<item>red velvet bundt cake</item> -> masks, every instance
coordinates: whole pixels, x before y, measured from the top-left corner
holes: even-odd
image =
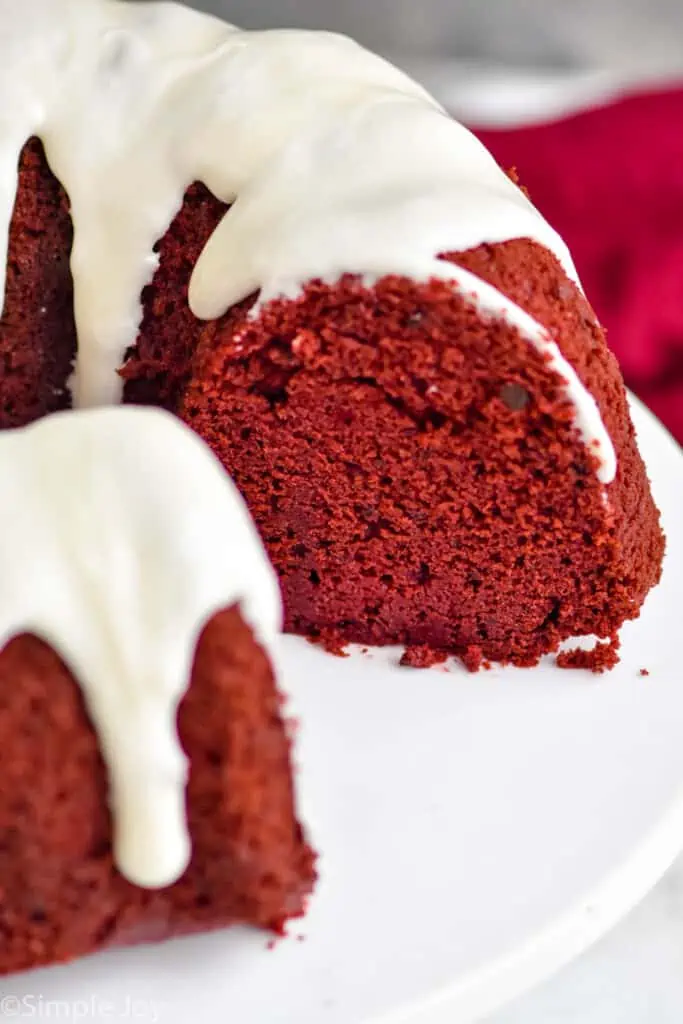
[[[0,467],[2,478],[0,569],[0,741],[2,748],[0,788],[0,974],[71,959],[109,946],[154,940],[242,922],[280,931],[286,921],[301,914],[315,878],[314,858],[295,816],[289,740],[267,650],[282,621],[277,583],[242,501],[218,463],[195,435],[168,413],[130,407],[57,414],[27,428],[0,435]],[[188,490],[176,493],[179,473]]]
[[[65,959],[106,946],[242,921],[274,928],[301,911],[314,879],[313,857],[295,817],[288,743],[267,650],[281,607],[273,577],[230,479],[180,417],[212,448],[245,497],[282,584],[288,629],[338,645],[351,641],[406,645],[405,663],[420,666],[456,653],[473,670],[489,658],[529,666],[572,635],[613,638],[659,578],[664,542],[632,427],[620,374],[563,243],[481,145],[402,72],[340,36],[295,32],[248,33],[175,4],[88,0],[38,0],[6,6],[0,40],[0,240],[7,253],[0,338],[0,427],[22,427],[59,410],[131,403],[167,408],[64,412],[0,439],[3,473],[0,617],[0,735],[4,747],[0,789],[0,972]],[[597,657],[606,666],[615,653],[602,646]]]
[[[15,210],[9,234],[9,274],[1,340],[6,372],[0,384],[4,425],[19,425],[72,399],[78,407],[125,401],[163,405],[177,413],[211,445],[247,500],[283,586],[287,629],[332,641],[408,645],[408,663],[455,652],[473,669],[487,658],[529,665],[568,637],[589,634],[612,638],[625,619],[634,617],[660,573],[664,541],[631,424],[621,376],[563,243],[481,145],[402,72],[340,36],[296,32],[247,33],[176,5],[114,3],[110,0],[64,0],[47,6],[41,29],[17,12],[16,36],[44,41],[41,66],[29,77],[31,46],[13,50],[9,67],[29,84],[2,155],[11,166],[23,150]],[[65,265],[74,225],[69,274]]]

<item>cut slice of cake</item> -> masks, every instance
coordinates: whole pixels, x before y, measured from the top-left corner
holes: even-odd
[[[156,410],[121,408],[97,412],[56,414],[31,427],[0,436],[0,470],[2,474],[0,572],[0,741],[3,750],[0,777],[0,974],[65,961],[108,947],[150,941],[240,923],[281,932],[287,920],[302,914],[315,878],[314,857],[296,817],[289,737],[268,651],[280,624],[278,586],[240,497],[207,448],[175,418]]]
[[[181,410],[188,423],[206,438],[239,485],[259,526],[283,588],[288,629],[319,636],[328,643],[396,644],[458,654],[472,670],[487,659],[529,666],[571,636],[612,637],[624,621],[637,615],[647,592],[659,580],[664,540],[634,436],[619,370],[588,303],[551,254],[529,241],[513,241],[453,255],[452,261],[518,304],[516,320],[483,316],[470,294],[454,292],[450,284],[387,277],[371,288],[350,276],[337,285],[310,284],[300,299],[272,302],[252,318],[246,309],[204,329]],[[522,308],[534,317],[535,331],[522,318]]]
[[[43,0],[44,18],[31,17],[17,4],[0,43],[0,86],[9,123],[0,150],[9,185],[19,163],[18,192],[8,186],[0,196],[0,225],[8,228],[7,302],[0,330],[0,423],[17,426],[72,399],[80,408],[124,401],[163,405],[184,418],[213,448],[245,497],[283,584],[287,628],[329,641],[408,645],[409,664],[457,653],[473,669],[489,658],[529,665],[575,634],[612,638],[624,621],[635,616],[660,574],[665,541],[636,444],[620,373],[581,285],[566,245],[479,142],[416,83],[390,64],[341,36],[307,32],[246,32],[178,5]],[[74,226],[69,276],[63,273]]]

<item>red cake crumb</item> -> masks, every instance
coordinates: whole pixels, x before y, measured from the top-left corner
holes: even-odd
[[[457,653],[459,658],[467,670],[474,673],[478,671],[483,666],[484,658],[482,648],[478,646],[470,646]]]
[[[527,198],[531,200],[531,196],[527,187],[521,183],[517,167],[516,166],[512,166],[507,169],[506,173],[508,177],[520,190]]]
[[[407,647],[402,656],[399,663],[401,666],[422,669],[429,668],[436,665],[444,663],[448,658],[448,652],[435,650],[426,645],[417,645]]]
[[[649,670],[645,668],[642,668],[639,673],[641,677],[648,677],[650,674]]]
[[[343,658],[350,657],[347,648],[349,641],[344,639],[339,630],[332,628],[323,628],[312,633],[308,638],[309,642],[315,646],[319,646],[328,653],[335,656]]]
[[[619,655],[620,641],[616,635],[605,642],[598,642],[592,649],[588,650],[577,648],[559,653],[556,659],[557,666],[562,669],[587,669],[596,674],[600,674],[615,667],[619,662]]]

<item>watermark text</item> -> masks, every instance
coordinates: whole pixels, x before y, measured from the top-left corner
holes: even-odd
[[[0,998],[0,1019],[77,1022],[110,1020],[144,1024],[159,1024],[163,1019],[163,1005],[159,1002],[143,998],[123,997],[117,1000],[101,998],[95,995],[88,998],[69,1000],[52,999],[35,994],[28,994],[21,996],[7,995]]]

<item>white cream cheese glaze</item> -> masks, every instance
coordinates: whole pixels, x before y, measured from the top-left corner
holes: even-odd
[[[188,686],[196,643],[205,624],[216,611],[237,603],[262,644],[268,645],[282,626],[279,587],[241,496],[207,446],[177,419],[159,410],[125,407],[56,414],[25,429],[0,433],[0,532],[5,540],[0,549],[0,648],[18,633],[31,632],[45,639],[64,659],[78,680],[107,765],[117,867],[130,881],[150,889],[171,884],[183,874],[190,855],[185,806],[186,761],[176,730],[176,709]]]
[[[566,245],[476,139],[406,75],[348,39],[327,33],[285,31],[246,32],[173,3],[133,3],[113,0],[0,0],[0,97],[0,262],[3,266],[20,150],[31,134],[42,138],[50,165],[70,196],[75,233],[72,261],[79,346],[73,381],[74,404],[84,408],[118,401],[122,384],[116,372],[141,320],[140,294],[158,266],[154,247],[179,209],[186,188],[197,179],[231,207],[200,257],[190,283],[190,304],[197,317],[211,319],[255,291],[261,300],[298,292],[311,277],[334,281],[347,271],[372,280],[391,273],[422,280],[435,276],[451,281],[488,315],[510,318],[533,345],[547,351],[576,411],[576,427],[599,460],[599,479],[608,484],[616,473],[616,454],[595,402],[552,340],[518,307],[478,279],[439,259],[437,254],[520,237],[532,238],[554,253],[572,279],[579,282]]]

